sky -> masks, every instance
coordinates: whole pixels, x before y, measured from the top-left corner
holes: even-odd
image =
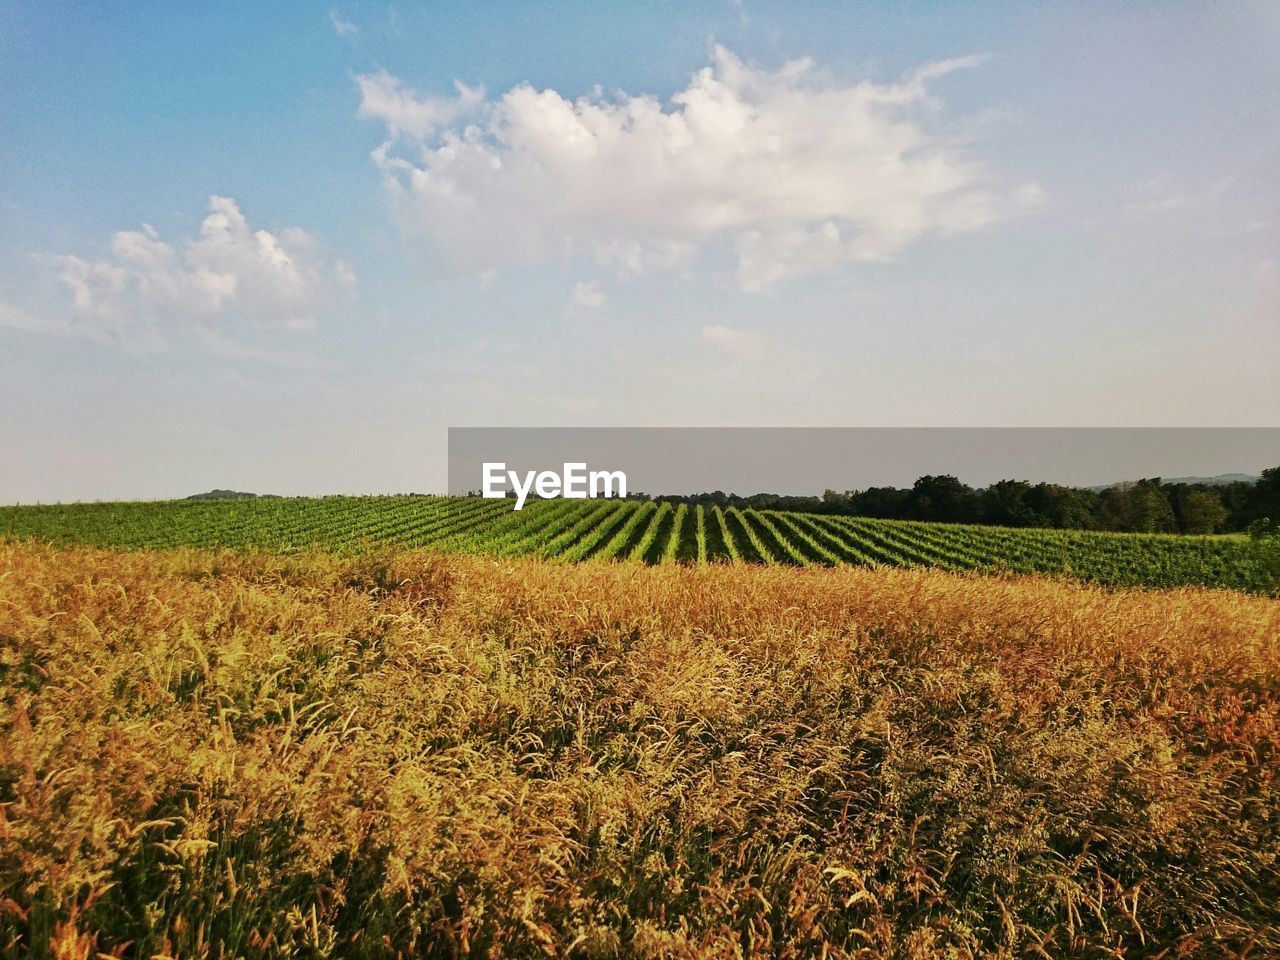
[[[284,494],[444,491],[448,426],[1275,426],[1280,405],[1280,7],[1272,3],[811,4],[743,2],[599,4],[26,4],[2,0],[0,21],[0,502],[173,497],[218,487]]]

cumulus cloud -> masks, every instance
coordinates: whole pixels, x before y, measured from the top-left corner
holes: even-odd
[[[428,242],[443,273],[481,273],[509,264],[583,257],[630,272],[687,263],[699,250],[721,243],[734,254],[740,287],[756,291],[801,273],[892,257],[925,236],[977,229],[1035,196],[1035,187],[1003,187],[956,141],[929,128],[940,110],[927,89],[931,81],[980,61],[974,57],[928,64],[896,82],[843,85],[822,79],[806,58],[771,72],[751,66],[718,46],[710,63],[665,104],[652,97],[596,92],[576,100],[521,84],[494,100],[460,83],[452,97],[422,96],[385,72],[358,77],[361,116],[383,120],[389,138],[373,155],[406,225]]]
[[[73,255],[51,255],[40,257],[70,294],[69,318],[55,322],[59,330],[146,340],[162,340],[165,329],[211,329],[220,320],[237,318],[268,326],[302,330],[311,326],[318,316],[350,300],[355,288],[355,275],[345,262],[328,257],[306,231],[290,227],[277,233],[251,228],[234,199],[212,196],[198,237],[178,248],[162,240],[154,228],[145,224],[140,231],[119,231],[111,237],[109,258],[88,259]]]
[[[598,281],[580,281],[574,284],[571,293],[571,301],[576,306],[592,308],[601,306],[607,301],[607,297],[601,289]]]
[[[393,137],[403,136],[420,140],[429,138],[438,130],[478,107],[485,101],[484,87],[471,88],[455,80],[455,96],[451,97],[418,95],[389,73],[383,70],[376,73],[357,76],[356,82],[361,94],[359,113],[362,118],[382,120]]]

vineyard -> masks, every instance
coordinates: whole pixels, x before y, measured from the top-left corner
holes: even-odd
[[[1245,537],[1114,534],[1078,531],[1004,528],[611,500],[534,500],[516,512],[508,500],[410,495],[400,496],[104,503],[8,507],[0,515],[0,534],[65,543],[132,548],[176,546],[281,549],[308,547],[346,548],[373,542],[457,552],[583,561],[631,560],[651,564],[877,565],[1060,575],[1111,586],[1170,587],[1204,585],[1267,593],[1276,587]]]

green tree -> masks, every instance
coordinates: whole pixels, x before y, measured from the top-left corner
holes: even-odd
[[[1070,488],[1055,484],[1039,483],[1030,492],[1028,503],[1032,510],[1050,527],[1073,529],[1096,529],[1099,525],[1098,515],[1101,509],[1101,497],[1096,491],[1080,488]]]
[[[1178,529],[1170,501],[1162,488],[1160,477],[1114,487],[1103,493],[1103,517],[1107,527],[1112,530],[1138,532],[1169,532]]]
[[[1033,487],[1025,481],[1009,480],[1002,480],[993,484],[984,491],[981,498],[981,518],[983,522],[1009,526],[1024,527],[1036,526],[1042,524],[1042,519],[1029,502]]]
[[[1182,501],[1182,522],[1183,532],[1190,534],[1212,534],[1221,528],[1227,521],[1229,514],[1218,494],[1207,490],[1193,490],[1185,495]]]
[[[1135,530],[1142,532],[1167,532],[1176,531],[1177,527],[1171,504],[1162,488],[1160,478],[1152,480],[1141,480],[1132,491],[1133,510],[1132,515]]]
[[[1276,520],[1280,518],[1280,466],[1263,470],[1259,479],[1248,496],[1246,503],[1246,512],[1250,521],[1266,519]]]
[[[916,519],[952,522],[969,519],[969,505],[974,491],[952,475],[928,475],[917,479],[910,494],[913,514]]]

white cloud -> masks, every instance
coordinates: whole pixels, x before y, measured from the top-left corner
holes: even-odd
[[[733,328],[720,324],[701,326],[700,338],[703,343],[733,357],[744,359],[751,359],[762,356],[767,352],[769,341],[763,334]]]
[[[334,32],[341,37],[349,37],[359,33],[358,27],[353,23],[345,20],[340,17],[335,9],[330,9],[329,18]]]
[[[392,136],[404,136],[420,139],[430,138],[439,128],[446,126],[483,103],[485,95],[483,87],[471,88],[455,80],[456,97],[424,96],[417,95],[391,74],[382,69],[378,73],[361,75],[355,79],[361,94],[359,113],[362,118],[383,120]]]
[[[244,319],[268,326],[295,329],[309,328],[318,316],[350,300],[355,290],[355,275],[345,262],[328,257],[309,234],[299,228],[287,228],[277,233],[251,229],[234,199],[212,196],[198,236],[179,249],[162,240],[150,224],[137,231],[121,231],[112,235],[109,259],[86,259],[72,254],[41,257],[71,294],[68,320],[43,327],[154,342],[163,341],[163,330],[208,328],[221,320]]]
[[[571,302],[577,306],[593,308],[601,306],[607,301],[607,297],[601,289],[598,281],[580,281],[574,284],[571,293]]]
[[[808,60],[795,61],[774,72],[756,69],[718,46],[710,63],[666,104],[648,96],[594,94],[571,101],[557,92],[518,85],[494,101],[459,83],[454,98],[420,96],[386,72],[356,78],[362,94],[360,115],[383,120],[390,139],[373,154],[409,230],[426,238],[443,273],[479,273],[509,264],[584,257],[630,271],[681,264],[708,245],[725,243],[736,255],[738,283],[746,290],[760,289],[798,274],[893,256],[924,236],[976,229],[1017,207],[1038,189],[999,187],[959,143],[926,128],[939,109],[927,92],[929,81],[980,61],[971,57],[926,65],[896,83],[840,85],[820,79]]]
[[[45,331],[49,326],[24,309],[15,304],[0,300],[0,326],[23,330]]]

